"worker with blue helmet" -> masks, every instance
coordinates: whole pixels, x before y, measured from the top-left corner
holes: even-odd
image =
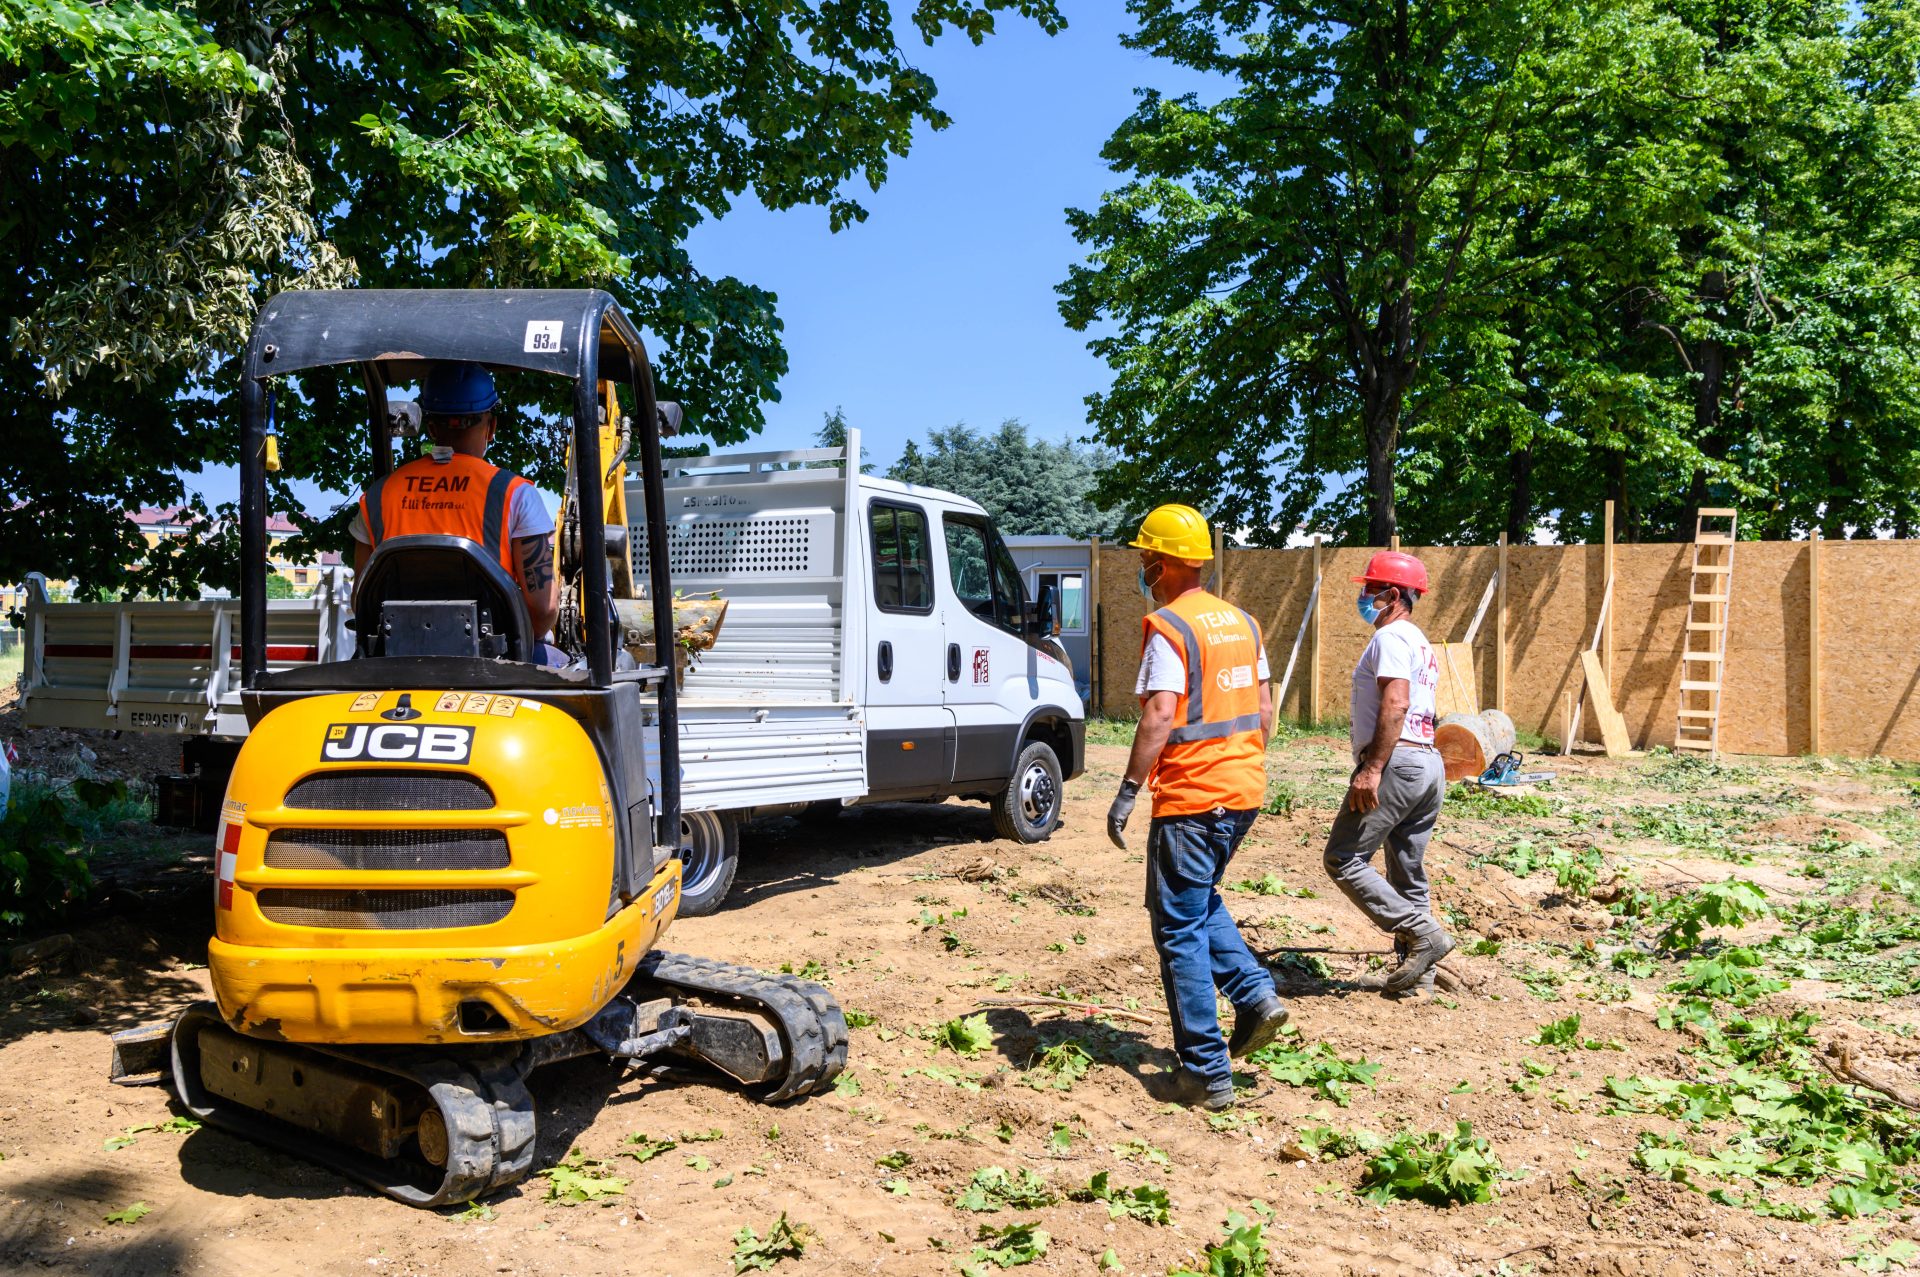
[[[486,462],[485,454],[494,437],[500,396],[490,370],[475,362],[443,360],[431,366],[421,384],[420,404],[424,428],[433,445],[429,454],[410,459],[363,493],[349,531],[355,540],[355,577],[361,575],[374,546],[387,537],[418,534],[455,535],[480,543],[520,585],[534,635],[550,632],[558,613],[558,582],[554,566],[553,519],[531,481]]]
[[[464,417],[493,412],[501,401],[491,372],[482,365],[468,361],[445,361],[434,365],[422,383],[420,406],[424,415],[444,417]]]

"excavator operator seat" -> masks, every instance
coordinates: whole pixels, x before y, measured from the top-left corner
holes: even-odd
[[[478,542],[452,535],[422,534],[388,537],[374,548],[365,567],[356,599],[357,654],[361,656],[476,656],[521,661],[532,659],[535,648],[522,590],[504,568]]]

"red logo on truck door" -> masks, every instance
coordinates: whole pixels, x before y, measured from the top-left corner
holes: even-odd
[[[986,684],[990,682],[990,649],[976,647],[973,651],[972,662],[972,683],[977,684]]]

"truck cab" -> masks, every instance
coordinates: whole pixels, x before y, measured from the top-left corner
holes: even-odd
[[[950,493],[865,476],[858,485],[870,614],[866,656],[869,794],[871,799],[965,797],[991,802],[1000,834],[1034,842],[1058,824],[1059,786],[1084,767],[1084,710],[1063,650],[1051,638],[1052,600],[1028,600],[1012,555],[983,507]]]
[[[1059,822],[1063,783],[1084,769],[1084,709],[1064,653],[1050,637],[1052,599],[1029,599],[1008,549],[984,508],[963,496],[860,474],[857,431],[845,447],[670,458],[665,483],[672,580],[683,596],[712,591],[729,601],[724,633],[686,676],[682,700],[688,735],[688,810],[736,806],[725,794],[731,768],[718,762],[738,731],[705,733],[703,722],[737,722],[744,713],[820,724],[808,748],[738,761],[765,785],[771,772],[796,770],[786,795],[819,811],[874,802],[969,798],[989,803],[999,835],[1029,843],[1047,838]],[[865,730],[827,742],[824,714]],[[631,531],[639,543],[646,531],[636,518]],[[631,510],[643,508],[643,494],[633,491]]]

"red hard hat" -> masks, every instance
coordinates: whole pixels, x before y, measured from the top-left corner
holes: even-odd
[[[1430,589],[1428,573],[1420,560],[1411,554],[1392,550],[1376,552],[1370,559],[1363,575],[1352,578],[1355,583],[1375,582],[1406,587],[1425,593]]]

